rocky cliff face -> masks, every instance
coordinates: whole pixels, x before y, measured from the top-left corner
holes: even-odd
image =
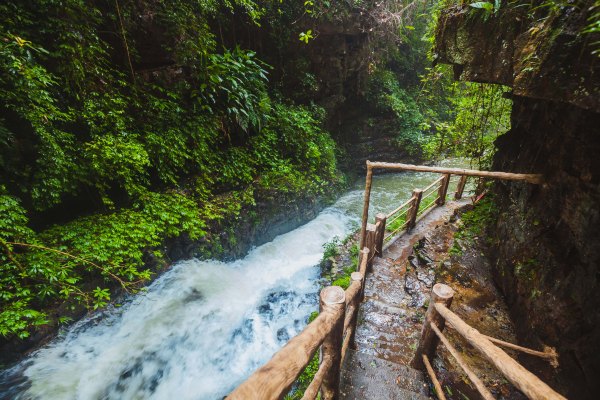
[[[503,84],[513,87],[512,129],[496,141],[497,150],[493,166],[494,170],[543,173],[547,182],[541,187],[518,183],[497,182],[493,190],[499,210],[496,223],[489,231],[493,243],[492,252],[496,281],[510,305],[522,342],[538,348],[543,344],[556,347],[560,356],[560,368],[556,371],[524,356],[521,361],[570,398],[592,398],[600,387],[600,271],[600,58],[591,54],[590,44],[599,39],[582,33],[588,23],[591,0],[539,16],[540,10],[531,11],[525,6],[504,9],[485,20],[473,10],[462,8],[449,9],[441,16],[437,34],[437,54],[441,62],[453,64],[456,76],[465,80]]]
[[[441,17],[436,33],[437,41],[435,52],[439,62],[453,64],[456,77],[467,81],[494,83],[511,86],[516,96],[566,102],[588,110],[600,112],[599,61],[598,56],[592,54],[594,43],[598,40],[597,35],[581,33],[587,26],[593,1],[579,1],[577,6],[565,7],[555,12],[541,7],[531,12],[528,2],[518,1],[486,19],[474,9],[457,7],[448,9]]]
[[[366,160],[407,161],[415,158],[397,144],[395,140],[399,132],[394,117],[378,113],[366,96],[369,79],[369,70],[374,69],[381,56],[379,47],[390,45],[394,39],[378,37],[373,31],[385,29],[366,17],[361,9],[345,4],[340,14],[317,20],[312,28],[317,36],[307,45],[293,38],[277,57],[283,64],[280,69],[283,76],[273,78],[283,82],[283,90],[292,98],[298,99],[302,102],[314,102],[327,111],[326,127],[332,134],[335,139],[348,153],[346,158],[341,160],[343,169],[347,171],[363,171]],[[308,66],[309,74],[302,73],[295,69],[304,64]],[[265,59],[274,61],[273,54],[269,54],[269,46],[265,46]],[[367,8],[376,8],[377,2],[367,1]]]

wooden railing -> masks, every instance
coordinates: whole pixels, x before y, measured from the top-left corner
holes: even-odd
[[[320,348],[320,361],[319,368],[304,393],[303,400],[314,400],[320,391],[322,400],[335,399],[339,397],[339,386],[341,365],[349,347],[353,346],[359,305],[364,295],[364,286],[368,265],[373,260],[369,256],[373,249],[366,247],[359,253],[358,271],[351,273],[351,285],[344,291],[340,286],[329,286],[320,291],[320,312],[318,317],[308,325],[300,334],[293,338],[266,363],[230,394],[227,398],[232,400],[273,399],[281,399],[290,391],[294,383]]]
[[[368,240],[376,240],[376,253],[371,256],[381,255],[383,243],[390,240],[404,231],[409,231],[414,228],[418,219],[435,207],[445,204],[450,183],[455,181],[456,185],[455,199],[460,199],[464,192],[468,177],[488,178],[519,181],[537,184],[542,183],[542,176],[538,174],[525,174],[452,168],[436,167],[394,163],[374,162],[367,161],[367,168],[360,240],[360,248],[364,247]],[[414,189],[411,198],[388,214],[377,214],[375,224],[368,223],[373,171],[377,169],[404,171],[436,172],[442,174],[439,178],[424,189]]]
[[[455,292],[447,285],[438,283],[433,288],[418,348],[412,363],[413,367],[420,368],[425,367],[436,389],[436,394],[440,400],[445,400],[445,396],[430,364],[440,340],[447,349],[484,399],[488,400],[494,397],[479,378],[464,361],[460,354],[442,332],[447,323],[490,362],[514,385],[530,399],[566,399],[556,392],[497,346],[494,343],[535,356],[543,358],[557,366],[557,353],[552,349],[548,348],[543,352],[530,349],[510,343],[482,334],[476,329],[470,326],[449,309]]]
[[[442,174],[441,176],[424,189],[414,189],[411,198],[387,214],[378,213],[376,217],[376,223],[374,228],[367,225],[366,233],[368,241],[369,231],[375,230],[377,239],[376,242],[376,251],[375,255],[380,255],[384,244],[404,232],[409,231],[414,228],[419,219],[428,213],[432,208],[445,204],[450,184],[454,184],[456,188],[454,195],[455,200],[461,199],[463,195],[467,181],[468,176],[453,176],[450,174]],[[379,231],[384,232],[384,234],[380,236]]]

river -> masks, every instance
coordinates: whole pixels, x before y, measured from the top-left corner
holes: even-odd
[[[53,341],[13,367],[0,373],[0,399],[182,399],[208,400],[221,399],[268,359],[292,337],[302,330],[310,313],[316,309],[320,279],[319,262],[323,254],[323,245],[336,237],[343,238],[358,227],[362,206],[363,182],[358,182],[355,186],[308,223],[252,250],[245,258],[232,262],[190,260],[177,263],[153,282],[145,293],[132,296],[119,307],[112,306],[74,324]],[[413,188],[424,188],[439,175],[429,173],[394,173],[374,177],[371,213],[387,211],[408,199]],[[443,163],[455,166],[464,165],[463,161],[454,160]]]

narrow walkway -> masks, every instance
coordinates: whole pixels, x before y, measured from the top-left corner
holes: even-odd
[[[423,293],[423,286],[431,289],[435,278],[433,269],[419,268],[419,260],[411,256],[413,247],[428,232],[449,220],[458,208],[471,203],[470,199],[449,202],[444,206],[434,208],[420,220],[412,231],[399,237],[384,248],[383,257],[374,259],[372,273],[367,275],[365,287],[365,297],[359,311],[356,335],[356,350],[348,353],[342,369],[341,398],[350,400],[389,399],[426,399],[429,391],[421,372],[408,367],[417,346],[425,312],[424,306],[427,298]]]

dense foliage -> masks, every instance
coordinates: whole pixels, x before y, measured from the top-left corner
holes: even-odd
[[[0,9],[0,169],[3,184],[0,188],[0,255],[2,292],[0,296],[0,335],[26,337],[34,326],[58,322],[46,311],[60,306],[59,321],[64,321],[70,309],[83,305],[93,309],[106,305],[116,287],[134,291],[150,278],[149,261],[164,259],[161,243],[182,235],[221,248],[209,231],[210,226],[234,227],[241,213],[255,204],[257,196],[274,199],[279,195],[321,195],[340,180],[336,171],[335,144],[322,126],[324,112],[316,106],[294,104],[275,92],[269,81],[270,66],[260,60],[254,51],[238,47],[220,47],[213,23],[235,13],[244,16],[246,24],[257,26],[267,9],[252,1],[216,2],[158,2],[150,11],[133,2],[93,2],[40,0],[3,3]],[[159,48],[149,55],[143,38],[150,33],[159,36]],[[144,64],[149,57],[160,61],[159,67]],[[142,20],[151,19],[152,33]]]
[[[386,36],[375,41],[373,52],[379,56],[372,63],[365,97],[369,106],[373,108],[372,114],[377,116],[376,129],[388,131],[388,136],[396,138],[393,143],[399,151],[415,158],[434,159],[452,156],[460,156],[472,159],[481,168],[489,167],[494,149],[493,143],[497,136],[507,131],[510,127],[511,101],[503,97],[508,88],[495,85],[455,81],[451,67],[439,64],[432,67],[435,57],[433,53],[434,35],[437,19],[442,9],[448,6],[448,0],[426,4],[416,4],[409,10],[413,13],[395,28],[395,37]],[[472,7],[473,18],[477,18],[478,8]]]
[[[451,68],[445,65],[439,65],[429,69],[427,74],[423,76],[423,88],[421,94],[422,106],[434,111],[428,113],[427,123],[432,133],[424,147],[424,151],[429,157],[438,158],[447,155],[454,155],[469,158],[480,168],[489,168],[495,148],[494,142],[497,137],[510,129],[510,113],[513,101],[503,96],[508,92],[508,88],[498,85],[453,81]],[[440,108],[445,111],[440,112]]]

